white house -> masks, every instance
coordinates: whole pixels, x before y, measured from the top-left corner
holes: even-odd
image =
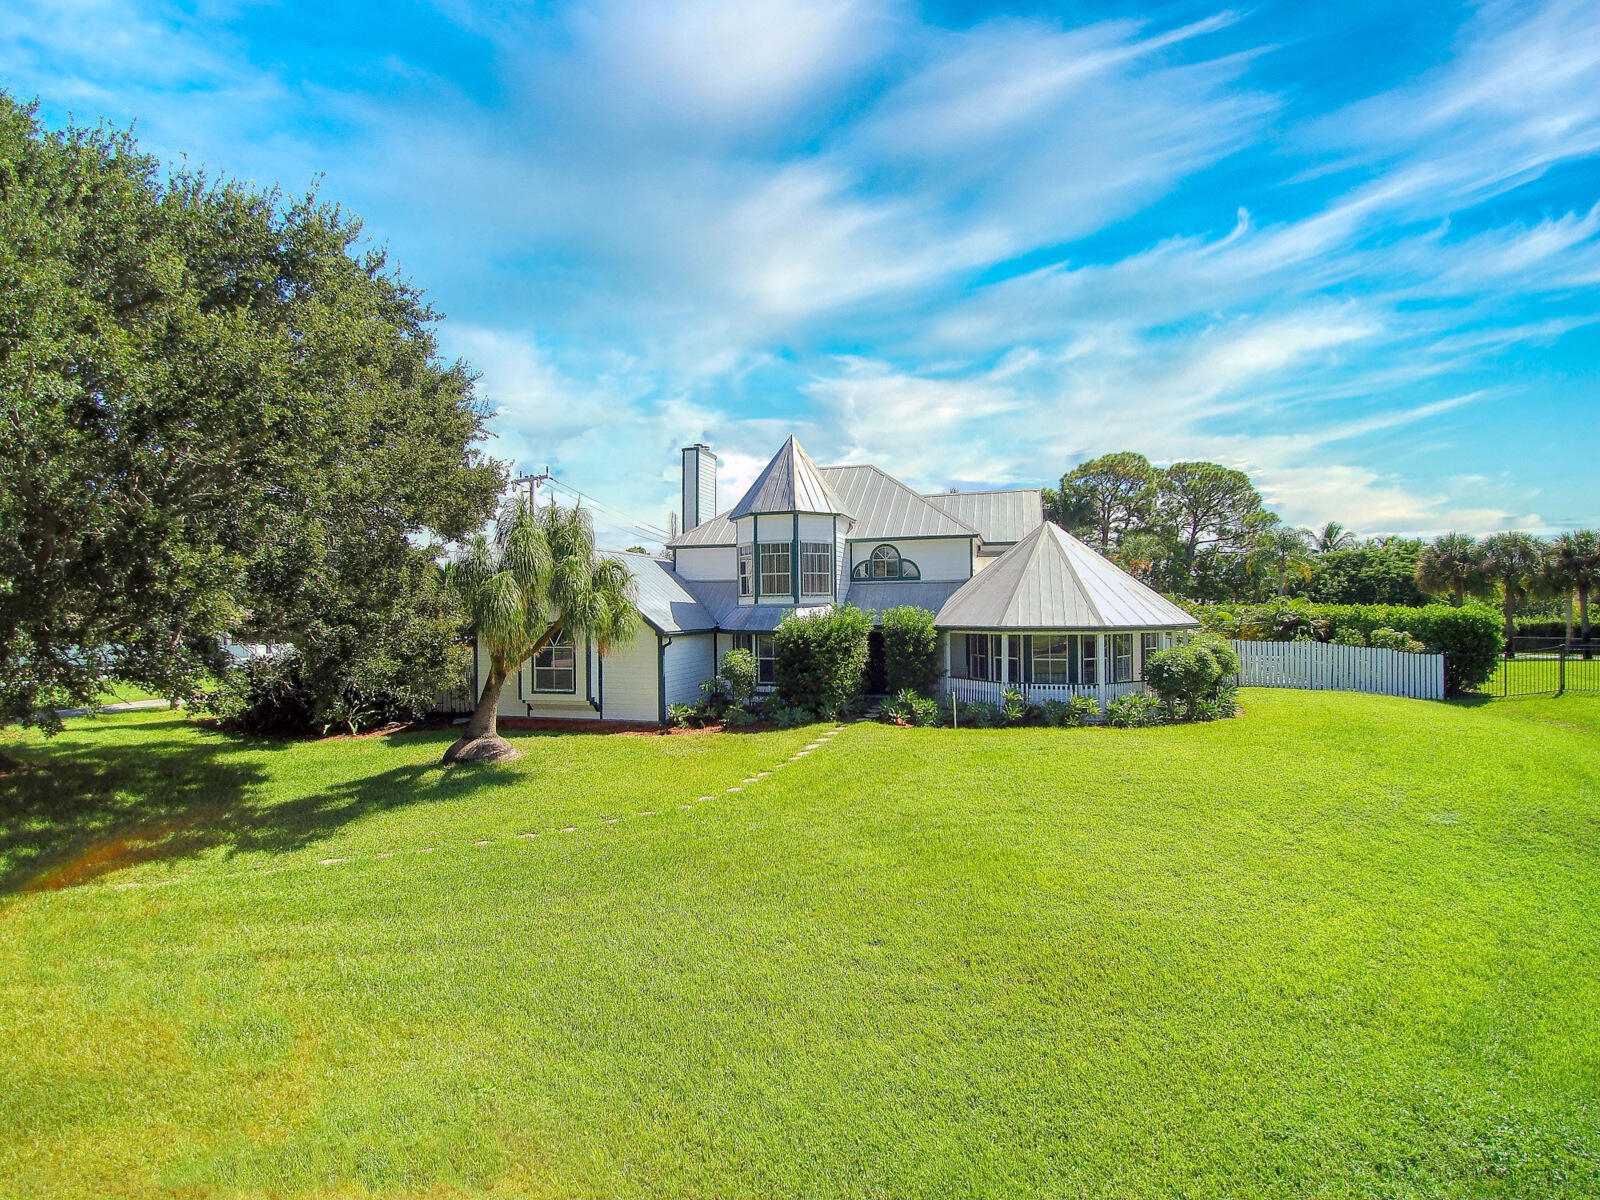
[[[693,702],[728,650],[739,646],[755,654],[762,683],[774,683],[772,632],[787,613],[850,603],[876,615],[893,606],[916,605],[937,613],[949,690],[966,699],[997,699],[1006,686],[1041,698],[1089,694],[1102,701],[1142,686],[1142,658],[1195,619],[1042,517],[1042,492],[1029,489],[920,494],[873,465],[818,467],[791,436],[735,505],[717,512],[716,457],[703,443],[682,449],[683,532],[668,543],[666,556],[622,555],[636,581],[642,634],[602,657],[591,645],[558,643],[527,664],[503,686],[501,716],[664,722],[668,704]],[[487,655],[479,649],[475,685],[487,669]],[[881,643],[874,633],[874,670],[881,672]]]

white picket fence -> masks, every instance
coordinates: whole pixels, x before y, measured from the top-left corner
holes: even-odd
[[[1240,658],[1239,684],[1245,686],[1352,691],[1441,701],[1445,694],[1445,661],[1441,654],[1416,654],[1393,650],[1304,641],[1290,642],[1231,641]]]

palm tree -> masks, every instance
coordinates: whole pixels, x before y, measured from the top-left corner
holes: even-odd
[[[1578,530],[1564,533],[1556,538],[1552,548],[1551,569],[1553,580],[1565,592],[1576,596],[1578,605],[1580,637],[1584,645],[1584,658],[1591,655],[1590,640],[1589,601],[1595,588],[1600,585],[1600,530]],[[1569,641],[1570,637],[1570,602],[1569,598]]]
[[[1280,523],[1262,529],[1257,536],[1256,543],[1245,562],[1249,573],[1265,572],[1277,577],[1277,594],[1281,597],[1287,595],[1289,577],[1293,575],[1308,581],[1312,574],[1311,545],[1314,537],[1305,530]]]
[[[1515,613],[1521,603],[1539,592],[1543,575],[1544,547],[1537,538],[1521,532],[1506,532],[1492,535],[1482,542],[1483,581],[1489,584],[1498,584],[1502,589],[1502,607],[1507,657],[1512,656],[1515,631]]]
[[[1359,540],[1354,533],[1348,530],[1338,521],[1328,521],[1314,537],[1313,546],[1316,553],[1321,554],[1337,551],[1356,548]]]
[[[461,737],[443,755],[446,763],[468,760],[498,761],[514,757],[517,752],[496,730],[499,695],[505,680],[560,635],[594,640],[603,655],[611,646],[630,640],[637,625],[632,576],[620,560],[596,555],[591,519],[586,510],[551,505],[542,509],[519,497],[503,506],[491,538],[479,533],[459,560],[449,566],[449,579],[462,595],[480,644],[489,652],[489,670],[478,704]]]
[[[1471,535],[1451,532],[1438,537],[1420,552],[1415,578],[1420,591],[1432,595],[1449,595],[1452,606],[1461,607],[1467,596],[1479,592],[1483,579],[1482,549]]]

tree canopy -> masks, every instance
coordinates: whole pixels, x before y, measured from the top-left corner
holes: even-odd
[[[504,470],[480,451],[486,415],[466,364],[439,361],[434,313],[420,292],[390,269],[383,251],[362,247],[360,223],[312,193],[298,199],[184,171],[168,174],[125,133],[101,129],[44,130],[33,110],[0,93],[0,715],[25,719],[63,703],[89,703],[110,674],[169,692],[192,690],[202,672],[217,667],[217,638],[238,631],[294,642],[337,693],[363,672],[407,673],[386,636],[418,613],[453,631],[461,611],[441,594],[433,567],[436,545],[482,525],[503,485]],[[435,676],[448,674],[435,651],[425,651]]]

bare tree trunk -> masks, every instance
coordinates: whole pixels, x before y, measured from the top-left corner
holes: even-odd
[[[1508,586],[1503,603],[1505,654],[1508,659],[1514,657],[1515,621],[1516,601],[1513,597]]]
[[[442,761],[448,764],[465,761],[503,761],[517,757],[518,753],[510,743],[497,734],[498,705],[501,689],[509,673],[503,658],[491,656],[490,668],[483,691],[475,709],[462,734],[446,751]]]
[[[1572,650],[1574,629],[1574,605],[1572,593],[1570,591],[1565,598],[1565,639],[1564,648],[1569,654]]]
[[[1452,587],[1451,602],[1454,607],[1461,607],[1464,605],[1465,591],[1464,585],[1462,581],[1458,580],[1453,583]]]

